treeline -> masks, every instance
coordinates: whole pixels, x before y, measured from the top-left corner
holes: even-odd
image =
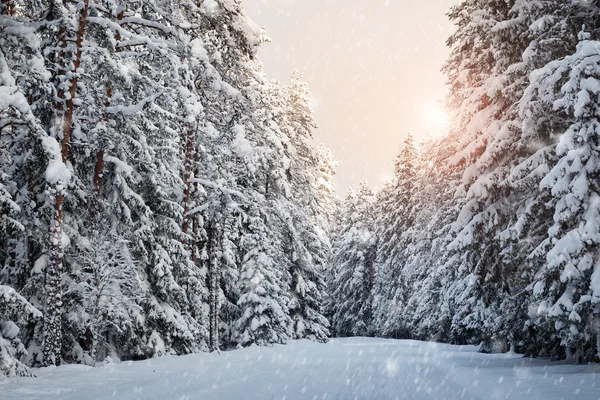
[[[485,344],[484,351],[515,350],[529,355],[597,361],[600,354],[600,41],[600,10],[598,1],[464,0],[448,14],[458,29],[447,42],[452,52],[444,68],[450,89],[447,104],[454,122],[441,138],[418,146],[409,135],[395,161],[395,178],[375,194],[364,184],[346,197],[334,241],[334,267],[328,280],[331,289],[330,308],[333,333],[340,336],[366,335]]]
[[[326,341],[329,325],[321,310],[325,291],[324,266],[329,257],[329,214],[335,200],[331,180],[335,168],[329,150],[312,145],[312,120],[307,87],[296,72],[289,87],[267,80],[254,60],[259,45],[266,40],[263,30],[246,18],[240,0],[207,0],[194,2],[174,0],[40,0],[2,0],[0,10],[0,373],[26,375],[30,366],[82,363],[90,364],[107,359],[136,359],[241,346],[281,343],[298,338]]]

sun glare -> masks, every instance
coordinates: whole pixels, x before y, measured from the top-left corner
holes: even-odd
[[[439,136],[444,134],[450,123],[450,118],[447,112],[441,103],[436,102],[434,103],[429,103],[424,106],[422,114],[423,119],[427,133],[433,136]]]

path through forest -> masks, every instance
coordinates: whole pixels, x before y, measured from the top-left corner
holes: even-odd
[[[77,400],[100,399],[133,400],[276,399],[280,400],[303,399],[521,399],[535,400],[568,399],[600,399],[600,365],[577,366],[525,359],[517,355],[489,355],[477,353],[474,346],[455,346],[409,341],[357,338],[330,341],[327,345],[305,341],[269,348],[256,347],[218,354],[200,354],[177,357],[165,357],[139,362],[128,362],[93,368],[73,365],[36,370],[37,378],[20,378],[0,379],[0,399],[5,400],[39,400],[50,399]]]

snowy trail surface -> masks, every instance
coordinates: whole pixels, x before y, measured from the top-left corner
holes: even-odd
[[[0,378],[0,400],[84,400],[93,399],[163,400],[334,399],[526,399],[530,400],[573,399],[600,399],[600,367],[564,365],[538,360],[525,359],[516,355],[480,355],[473,346],[454,346],[412,341],[357,338],[338,340],[323,344],[301,341],[271,348],[250,348],[218,354],[200,354],[107,365],[96,368],[70,365],[36,370],[37,378]]]

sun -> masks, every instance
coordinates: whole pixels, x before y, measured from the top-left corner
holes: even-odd
[[[424,126],[427,133],[433,136],[439,136],[444,134],[448,129],[450,122],[450,118],[448,113],[444,106],[439,102],[432,102],[424,105],[422,113],[422,117],[424,122]]]

